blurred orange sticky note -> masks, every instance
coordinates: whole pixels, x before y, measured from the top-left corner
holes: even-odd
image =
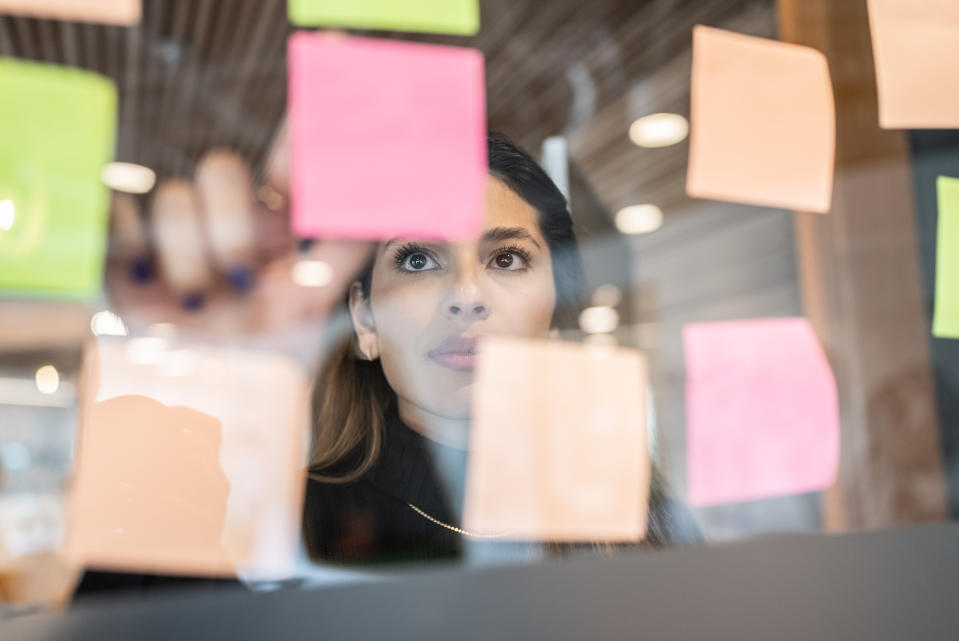
[[[121,25],[134,25],[140,21],[142,12],[141,0],[0,0],[0,13],[6,13],[58,20],[79,21]]]
[[[158,336],[122,340],[101,339],[93,356],[96,381],[88,392],[67,539],[67,551],[88,566],[140,572],[242,576],[250,578],[280,577],[292,569],[298,546],[300,508],[302,501],[302,462],[308,386],[305,373],[289,358],[268,353],[201,346],[169,346]]]
[[[519,540],[589,541],[638,541],[645,535],[650,471],[647,447],[645,404],[647,370],[644,357],[635,350],[600,348],[575,344],[490,337],[481,342],[474,392],[464,525],[469,532],[500,535]]]
[[[956,71],[959,60],[959,3],[954,0],[868,0],[868,5],[878,92],[880,125],[884,128],[959,128],[959,76]]]
[[[291,208],[293,229],[300,235],[377,240],[397,237],[464,239],[479,233],[484,210],[487,157],[484,65],[481,52],[465,48],[304,32],[293,35],[289,42],[289,114],[291,145]]]
[[[833,184],[835,145],[835,108],[827,61],[819,51],[806,47],[738,34],[699,25],[694,30],[691,99],[691,127],[687,193],[696,197],[822,213],[830,210]]]
[[[835,481],[839,452],[839,421],[837,392],[833,374],[811,327],[805,318],[783,318],[692,324],[683,329],[687,375],[686,402],[688,491],[690,503],[698,506],[750,500],[822,490]]]

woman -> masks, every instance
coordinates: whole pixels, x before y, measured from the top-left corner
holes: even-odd
[[[380,244],[366,272],[350,287],[348,303],[353,332],[332,354],[318,380],[314,395],[315,432],[304,513],[304,536],[309,554],[316,560],[347,562],[449,558],[461,555],[464,542],[483,538],[460,527],[470,409],[469,404],[476,339],[495,334],[546,339],[553,328],[570,327],[583,292],[583,275],[571,219],[564,197],[535,161],[503,135],[490,134],[485,227],[482,236],[476,242],[458,244],[430,243],[396,239]],[[645,544],[653,546],[697,537],[695,526],[685,513],[678,519],[668,507],[655,471],[650,499],[650,524]]]

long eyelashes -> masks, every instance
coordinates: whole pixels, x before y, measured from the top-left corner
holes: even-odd
[[[491,253],[487,259],[486,266],[501,271],[524,271],[529,268],[532,262],[532,257],[528,251],[516,245],[511,245],[498,248]],[[420,244],[415,242],[408,242],[398,248],[392,259],[393,268],[400,273],[409,274],[431,271],[438,267],[433,267],[422,269],[410,269],[407,265],[409,258],[418,254],[422,254],[431,262],[438,266],[440,261],[434,252]],[[511,255],[517,257],[521,263],[517,266],[503,267],[497,266],[496,261],[502,257]]]
[[[428,270],[409,270],[404,266],[408,258],[416,254],[422,254],[428,257],[433,261],[438,262],[434,254],[424,247],[414,242],[408,242],[399,248],[396,253],[393,260],[393,265],[396,270],[405,273],[415,273],[419,271],[430,271]]]
[[[506,256],[511,254],[519,257],[522,262],[522,266],[514,269],[509,269],[499,268],[505,271],[522,271],[529,268],[531,261],[531,256],[529,252],[520,247],[515,245],[499,248],[493,252],[489,259],[487,264],[493,264],[500,256]]]

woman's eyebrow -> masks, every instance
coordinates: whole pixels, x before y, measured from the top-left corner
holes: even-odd
[[[511,239],[528,240],[541,249],[541,245],[533,236],[529,231],[522,227],[497,227],[487,230],[482,237],[482,241],[487,242],[498,242]]]

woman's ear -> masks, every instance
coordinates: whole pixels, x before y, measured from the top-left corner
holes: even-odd
[[[351,319],[354,331],[357,339],[358,355],[362,359],[370,361],[375,360],[379,357],[378,339],[368,297],[364,292],[360,282],[355,280],[350,287],[348,300]]]

